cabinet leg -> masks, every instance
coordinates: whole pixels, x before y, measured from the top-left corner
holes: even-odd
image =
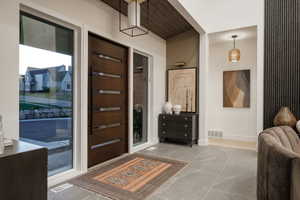
[[[190,145],[191,149],[193,147],[194,141],[191,141],[189,145]]]

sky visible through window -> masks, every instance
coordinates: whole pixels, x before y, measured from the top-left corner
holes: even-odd
[[[20,45],[20,55],[20,66],[19,70],[20,75],[24,75],[25,74],[28,67],[32,67],[41,69],[46,68],[64,65],[68,67],[73,65],[72,64],[72,56],[67,55],[55,52],[37,48],[32,47],[24,45]]]

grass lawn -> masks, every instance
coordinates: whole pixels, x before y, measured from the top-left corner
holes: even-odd
[[[20,110],[32,110],[45,109],[45,108],[47,109],[48,107],[38,105],[34,104],[24,103],[20,103]]]
[[[47,109],[55,109],[53,108],[59,109],[63,109],[64,107],[55,106],[55,105],[40,104],[36,103],[20,102],[20,110],[32,110]]]
[[[40,93],[20,92],[20,95],[25,96],[29,96],[43,98],[54,99],[61,100],[72,101],[72,99],[73,97],[71,92],[50,92],[52,91],[48,92]]]

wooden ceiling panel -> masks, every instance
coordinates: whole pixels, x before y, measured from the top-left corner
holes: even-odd
[[[193,29],[192,27],[174,7],[166,0],[150,0],[150,5],[149,14],[150,12],[149,25],[147,22],[147,16],[146,7],[147,9],[146,3],[142,3],[141,8],[142,12],[141,17],[141,25],[145,27],[154,33],[165,39],[171,38],[176,35],[187,31]],[[119,0],[101,0],[106,3],[119,12]],[[122,3],[122,13],[127,16],[127,2],[122,0],[121,5]]]

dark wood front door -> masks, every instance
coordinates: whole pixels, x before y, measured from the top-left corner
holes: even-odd
[[[128,49],[122,46],[103,39],[93,34],[89,34],[89,115],[88,150],[88,166],[90,167],[118,156],[127,152],[128,138],[127,124],[128,114],[127,104],[128,90],[128,80],[127,76],[128,72]]]

